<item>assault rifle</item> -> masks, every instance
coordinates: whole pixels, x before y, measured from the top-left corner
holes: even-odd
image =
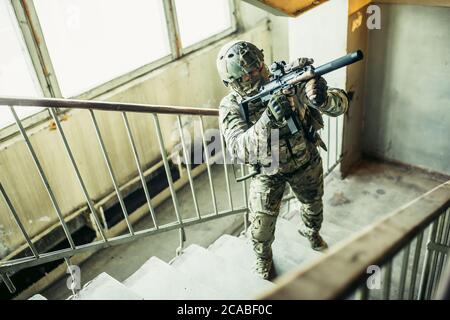
[[[361,50],[358,50],[316,68],[311,65],[303,66],[292,64],[286,65],[285,61],[273,62],[270,68],[271,74],[269,82],[262,86],[257,94],[250,97],[242,101],[240,104],[241,111],[244,116],[247,123],[249,123],[249,104],[252,104],[261,102],[264,104],[269,101],[272,96],[273,95],[285,90],[290,91],[303,82],[307,81],[315,77],[319,77],[326,74],[346,66],[354,63],[363,59],[363,54]],[[291,114],[286,116],[286,120],[291,133],[294,134],[299,130],[300,126],[294,111]]]

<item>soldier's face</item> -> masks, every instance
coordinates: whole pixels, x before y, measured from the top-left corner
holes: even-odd
[[[251,96],[257,93],[260,88],[269,78],[268,73],[268,69],[264,63],[259,66],[259,67],[254,69],[237,80],[237,84],[241,92],[247,96]]]

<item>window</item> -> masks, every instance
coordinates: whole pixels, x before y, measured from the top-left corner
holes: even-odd
[[[175,0],[175,4],[177,15],[182,45],[185,48],[221,32],[231,27],[232,25],[231,21],[230,4],[229,0],[192,0],[188,1],[184,0]],[[201,13],[201,17],[199,20],[199,13]]]
[[[87,99],[97,96],[153,69],[218,39],[218,35],[225,37],[236,30],[235,20],[231,13],[234,0],[33,0],[0,0],[0,41],[2,48],[0,52],[0,95],[28,97],[38,97],[53,93],[59,94],[58,86],[63,97],[80,97]],[[0,107],[0,128],[10,125],[14,120],[8,108]],[[15,108],[22,119],[44,108]],[[27,119],[28,125],[44,119],[48,115],[41,113],[39,117]],[[54,70],[50,74],[46,74],[45,67],[41,67],[42,61],[44,65],[52,65]],[[0,140],[8,136],[13,128],[0,132]],[[177,39],[181,39],[183,51],[178,48]],[[20,28],[16,17],[20,17]],[[170,10],[172,6],[176,7],[174,11]]]
[[[161,0],[60,0],[56,1],[40,0],[34,0],[36,10],[62,94],[66,97],[74,96],[165,56],[170,54],[170,49],[163,7]]]
[[[18,96],[39,97],[43,95],[26,48],[18,28],[17,22],[12,9],[8,1],[0,1],[0,41],[1,45],[0,56],[0,95],[9,96]],[[0,106],[0,129],[15,122],[13,117],[8,107]],[[24,118],[43,109],[39,107],[15,107],[16,112],[20,118]]]

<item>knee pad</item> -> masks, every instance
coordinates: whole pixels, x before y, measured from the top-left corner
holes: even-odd
[[[264,241],[269,241],[269,242],[273,241],[276,221],[278,217],[271,215],[259,213],[254,213],[251,218],[251,234],[253,239],[259,241],[266,242]]]

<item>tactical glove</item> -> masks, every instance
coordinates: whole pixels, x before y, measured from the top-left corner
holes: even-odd
[[[286,115],[290,114],[291,110],[291,106],[286,96],[286,95],[280,93],[280,94],[273,95],[269,101],[268,106],[268,108],[275,121],[279,123],[283,121],[285,119]]]
[[[327,89],[328,89],[326,80],[322,77],[318,77],[320,78],[315,78],[311,79],[306,83],[305,88],[306,96],[310,103],[315,107],[319,107],[323,105],[326,101],[327,99]]]

